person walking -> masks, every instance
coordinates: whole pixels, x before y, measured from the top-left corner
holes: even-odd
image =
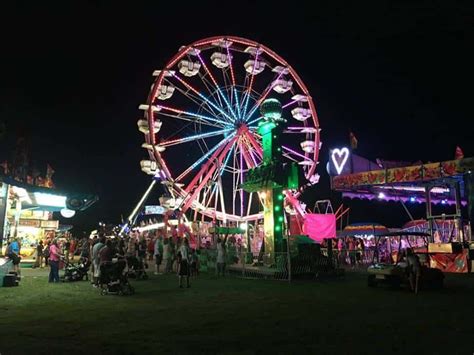
[[[43,248],[44,250],[43,242],[41,239],[37,245],[36,250],[37,253],[36,264],[35,266],[38,268],[43,268]]]
[[[182,282],[184,277],[186,279],[186,287],[189,288],[190,286],[189,278],[190,280],[189,260],[190,254],[188,238],[184,238],[184,240],[181,244],[178,250],[178,266],[179,284],[179,288],[183,288]]]
[[[88,239],[87,238],[82,247],[80,255],[80,258],[82,262],[89,262],[90,260],[90,253],[91,241]]]
[[[153,261],[154,258],[155,244],[158,237],[153,238],[151,235],[148,239],[147,245],[148,261]]]
[[[56,238],[52,243],[49,248],[49,262],[50,268],[49,279],[49,283],[57,283],[60,281],[59,278],[59,261],[61,256],[60,249],[58,245]]]
[[[137,254],[141,264],[142,264],[144,268],[148,269],[148,266],[146,258],[147,249],[147,245],[145,237],[142,235],[139,240],[138,246],[138,250]]]
[[[98,285],[99,278],[100,274],[100,258],[99,253],[102,248],[105,247],[106,240],[105,236],[101,236],[98,242],[93,246],[92,251],[92,261],[94,270],[92,282],[93,282],[94,287],[97,287]]]
[[[48,266],[50,251],[51,241],[48,241],[46,246],[43,251],[44,261],[44,265],[47,266]]]
[[[220,275],[225,276],[226,260],[226,243],[228,235],[226,235],[222,241],[219,237],[217,240],[217,276],[219,277]]]
[[[64,251],[63,251],[66,262],[69,262],[70,248],[71,244],[70,239],[68,236],[64,244],[63,245]]]
[[[171,258],[171,254],[170,243],[169,239],[165,237],[163,244],[163,252],[162,256],[164,265],[164,271],[165,273],[169,273],[171,270],[171,262],[172,262]]]
[[[162,261],[163,247],[161,240],[161,237],[157,237],[154,243],[154,248],[155,268],[155,275],[159,275],[160,274],[159,271],[160,265]]]
[[[422,268],[420,261],[418,257],[414,252],[412,248],[406,248],[406,259],[407,265],[408,275],[410,286],[412,291],[416,294],[418,293],[419,284],[419,280],[421,276],[421,272]]]
[[[191,250],[190,263],[190,276],[192,276],[197,277],[199,274],[199,263],[198,256],[195,248]]]

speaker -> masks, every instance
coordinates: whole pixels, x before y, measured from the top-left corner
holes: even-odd
[[[11,287],[18,286],[19,284],[18,282],[16,273],[11,273],[6,275],[5,275],[3,279],[3,287]]]
[[[71,210],[77,211],[82,209],[83,208],[85,204],[84,199],[76,197],[68,197],[66,201],[66,207]]]

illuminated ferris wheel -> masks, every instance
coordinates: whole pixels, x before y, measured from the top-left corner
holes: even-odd
[[[267,98],[276,98],[282,103],[283,117],[289,121],[283,135],[282,155],[290,162],[296,162],[300,165],[308,184],[317,183],[319,176],[315,173],[320,146],[319,125],[314,103],[304,83],[292,67],[272,50],[256,42],[238,37],[220,36],[200,40],[181,48],[162,69],[154,72],[155,79],[145,104],[139,106],[144,112],[144,118],[138,121],[139,130],[145,134],[145,142],[142,146],[149,151],[150,160],[141,161],[142,170],[151,175],[157,176],[166,187],[177,208],[184,212],[192,210],[194,220],[210,218],[225,221],[254,221],[262,218],[262,196],[256,193],[247,193],[241,187],[246,172],[262,163],[262,152],[261,139],[257,132],[258,125],[262,117],[259,111],[260,104]],[[299,191],[286,191],[286,201],[290,210],[297,210]]]

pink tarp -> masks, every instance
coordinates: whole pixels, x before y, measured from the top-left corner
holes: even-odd
[[[309,213],[304,216],[303,232],[309,236],[312,239],[320,243],[324,238],[336,238],[336,218],[334,214],[319,214]]]

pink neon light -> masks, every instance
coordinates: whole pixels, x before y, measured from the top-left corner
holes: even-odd
[[[201,95],[198,90],[197,90],[189,84],[187,83],[182,79],[175,73],[171,74],[177,79],[184,85],[189,89],[191,90],[199,96],[201,96]]]
[[[274,81],[269,85],[264,93],[259,99],[249,112],[253,113],[256,108],[260,105],[270,92],[273,89],[274,85],[273,83],[278,80],[279,80],[283,73],[283,70]]]
[[[309,158],[304,155],[301,154],[295,151],[288,147],[284,146],[282,146],[283,148],[284,149],[294,154],[295,155],[305,159],[306,160],[310,160]]]
[[[236,84],[235,81],[234,73],[232,65],[232,60],[230,54],[229,46],[226,46],[227,51],[227,55],[229,62],[230,69],[231,73],[231,77],[234,88]]]
[[[254,164],[254,167],[258,165],[256,161],[255,157],[253,153],[252,147],[250,142],[247,142],[248,146],[248,150],[251,158]]]
[[[243,158],[243,153],[242,144],[240,141],[240,181],[242,185],[243,183]],[[243,213],[243,204],[244,206],[243,197],[243,189],[241,189],[240,192],[240,214],[242,217]]]
[[[200,172],[201,173],[195,176],[195,177],[185,190],[189,193],[191,188],[194,188],[200,176],[207,170],[207,173],[187,201],[182,209],[183,213],[190,207],[195,198],[212,175],[217,168],[216,164],[213,163],[214,157],[208,161],[203,167]],[[224,158],[227,153],[231,148],[235,141],[236,137],[234,137],[228,144],[224,146],[224,149],[219,149],[216,158],[218,161],[218,165],[221,165]],[[210,164],[213,164],[210,168],[209,167]]]
[[[293,104],[299,100],[293,100],[288,103],[282,106],[283,109]]]
[[[169,107],[160,105],[158,105],[156,106],[160,108],[160,109],[164,109],[169,111],[181,114],[183,114],[187,112],[182,110]]]
[[[212,74],[207,67],[207,66],[199,53],[198,52],[197,56],[199,59],[205,70],[211,78],[212,81],[216,87],[218,87],[217,83],[215,79]]]
[[[247,130],[246,135],[254,148],[256,153],[260,158],[261,159],[263,159],[263,153],[262,148],[258,142],[256,140],[253,135],[254,134]]]

